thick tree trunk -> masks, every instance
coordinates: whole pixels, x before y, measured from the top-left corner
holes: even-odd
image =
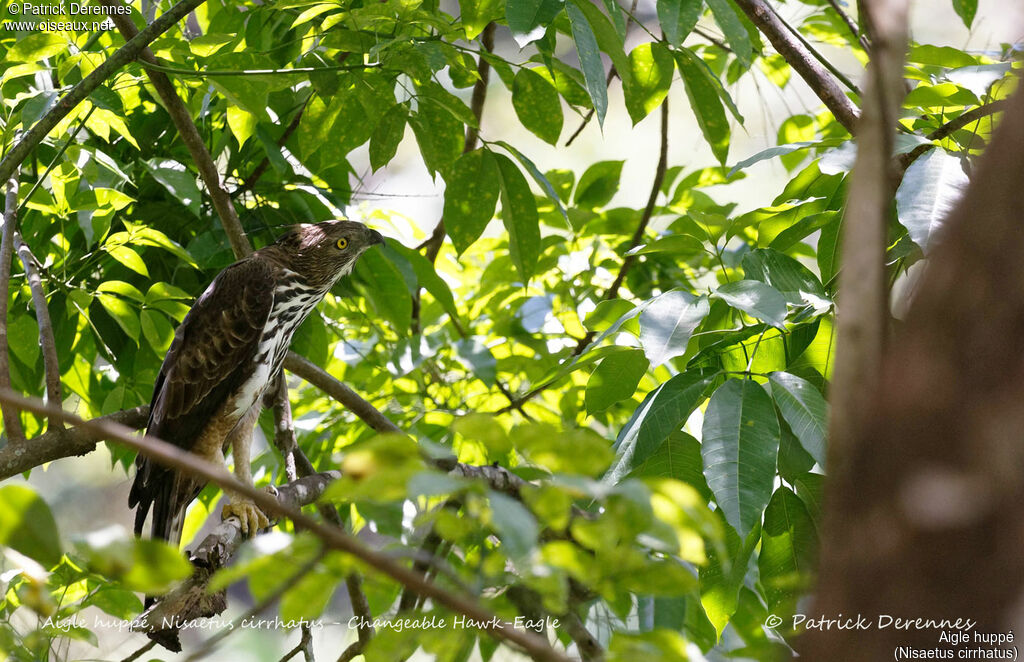
[[[876,394],[846,463],[831,477],[817,602],[810,617],[864,616],[869,628],[806,632],[800,644],[806,660],[892,660],[896,646],[945,649],[957,654],[974,643],[955,648],[940,641],[941,628],[880,628],[878,616],[977,620],[974,632],[1024,632],[1024,276],[1024,95],[1017,94],[973,176],[967,194],[948,219],[939,247],[935,249],[904,325],[898,330],[883,360],[881,385],[863,384]]]

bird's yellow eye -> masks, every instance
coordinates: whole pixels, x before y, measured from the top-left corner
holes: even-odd
[[[341,238],[337,240],[336,245],[337,248],[343,250],[348,247],[348,240],[344,238]]]

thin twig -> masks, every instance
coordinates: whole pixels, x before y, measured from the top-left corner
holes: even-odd
[[[77,84],[54,105],[21,139],[0,161],[0,181],[7,181],[34,148],[43,141],[52,129],[110,76],[128,62],[135,60],[143,49],[156,38],[168,30],[186,15],[206,0],[181,0],[131,39]]]
[[[480,604],[473,596],[453,593],[438,585],[426,582],[416,573],[337,527],[326,525],[295,508],[281,504],[274,496],[243,482],[222,467],[206,461],[171,444],[150,436],[135,436],[131,429],[117,424],[95,419],[88,421],[36,399],[26,397],[7,389],[0,389],[0,402],[38,415],[60,417],[72,425],[85,427],[103,437],[142,453],[162,465],[191,475],[252,500],[255,505],[268,514],[290,519],[316,536],[329,548],[348,553],[371,567],[401,584],[415,586],[419,592],[439,605],[484,624],[480,629],[502,641],[519,647],[536,660],[556,662],[569,662],[569,658],[552,648],[548,641],[529,631],[517,629]]]
[[[812,56],[850,90],[860,97],[860,90],[854,83],[825,57],[795,28],[788,23],[771,5],[767,5],[775,15],[777,19],[792,35],[796,37]]]
[[[309,627],[304,625],[301,630],[301,637],[299,643],[290,651],[281,658],[278,662],[288,662],[296,655],[301,652],[309,659],[312,647],[312,635]]]
[[[764,0],[734,0],[737,4],[754,24],[769,40],[776,50],[807,84],[835,116],[838,122],[852,134],[855,132],[857,119],[859,114],[857,108],[843,92],[835,80],[810,53],[799,40],[795,39]]]
[[[157,645],[157,641],[151,641],[146,644],[135,651],[121,661],[122,662],[133,662]]]
[[[32,296],[35,308],[44,368],[47,401],[59,405],[63,400],[59,365],[52,323],[40,275],[36,267],[36,258],[17,232],[13,236],[14,247],[20,258]],[[63,424],[58,420],[50,420],[51,429],[63,430]]]
[[[215,210],[220,218],[236,258],[240,258],[252,252],[252,248],[245,234],[239,219],[212,158],[188,110],[177,94],[170,79],[162,72],[146,68],[147,75],[160,97],[178,132],[189,151],[207,188]],[[138,34],[130,15],[114,13],[110,17],[126,40],[133,40]],[[157,64],[156,58],[148,47],[144,46],[138,53],[138,57],[144,64]],[[121,0],[99,0],[106,7],[125,7]]]
[[[8,336],[8,304],[18,199],[18,176],[13,174],[7,182],[3,219],[2,238],[0,242],[0,388],[11,389],[10,358]],[[25,440],[24,430],[18,412],[7,407],[2,407],[2,418],[9,446],[24,446]]]
[[[855,21],[841,8],[836,0],[826,0],[840,18],[847,26],[855,40],[860,44],[864,51],[870,53],[870,43],[866,36],[861,33]]]

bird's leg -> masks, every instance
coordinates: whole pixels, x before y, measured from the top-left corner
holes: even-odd
[[[259,405],[255,404],[243,417],[229,435],[229,441],[232,448],[235,475],[238,479],[249,486],[253,485],[250,464],[250,453],[255,423],[259,412]],[[229,504],[223,507],[221,514],[222,520],[234,515],[240,521],[242,532],[246,537],[254,535],[260,530],[269,526],[269,520],[250,498],[231,492]]]

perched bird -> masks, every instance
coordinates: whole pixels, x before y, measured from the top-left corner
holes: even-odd
[[[372,246],[385,243],[380,233],[356,222],[342,220],[300,225],[274,243],[225,268],[202,293],[176,331],[154,386],[147,433],[222,466],[228,447],[232,447],[236,477],[251,486],[250,457],[251,440],[264,393],[280,370],[294,332],[341,276],[350,273],[358,257]],[[152,537],[179,543],[186,507],[204,487],[202,479],[161,466],[140,454],[135,461],[137,469],[128,504],[136,509],[135,532],[140,535],[149,512],[153,510]],[[221,516],[237,515],[247,536],[268,525],[268,518],[248,499],[232,494]]]

